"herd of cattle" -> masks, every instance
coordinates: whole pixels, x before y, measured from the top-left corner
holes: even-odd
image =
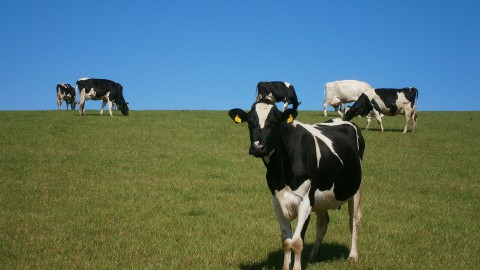
[[[394,89],[380,88],[375,89],[369,84],[365,82],[353,80],[343,80],[326,83],[324,87],[325,92],[324,107],[324,115],[327,116],[327,109],[329,105],[333,107],[335,111],[339,113],[343,120],[349,121],[354,117],[358,115],[363,116],[367,116],[367,124],[365,129],[368,130],[372,117],[375,117],[383,132],[382,116],[386,115],[391,116],[399,114],[405,115],[405,126],[403,132],[407,133],[409,121],[413,119],[413,126],[412,131],[415,132],[417,123],[417,108],[418,90],[412,87],[399,89]],[[73,111],[78,103],[79,105],[79,115],[85,115],[85,100],[103,100],[102,107],[100,112],[101,116],[105,107],[108,103],[109,114],[113,117],[112,110],[115,104],[119,110],[120,109],[123,115],[128,115],[129,111],[128,105],[123,96],[123,89],[122,85],[113,81],[104,79],[99,79],[81,78],[76,83],[76,89],[71,85],[67,83],[59,83],[57,86],[57,103],[59,111],[63,101],[65,101],[67,110],[69,105]],[[286,82],[259,82],[257,85],[257,96],[271,99],[274,102],[280,101],[284,102],[283,110],[284,112],[290,103],[295,111],[300,104],[293,86]],[[344,114],[340,108],[351,102],[356,102]],[[80,94],[80,102],[76,101],[77,90]]]
[[[413,133],[416,129],[417,115],[418,89],[412,87],[399,89],[375,89],[368,83],[352,80],[325,83],[324,115],[329,104],[343,117],[316,124],[305,124],[296,120],[300,103],[294,88],[291,84],[284,82],[259,82],[257,86],[257,97],[248,113],[238,107],[227,112],[236,124],[247,122],[250,135],[249,154],[262,159],[267,170],[266,178],[269,189],[272,194],[274,211],[280,226],[284,257],[283,269],[289,269],[291,262],[291,252],[294,252],[294,269],[301,269],[301,257],[305,233],[308,226],[311,212],[315,212],[317,217],[317,230],[315,243],[309,257],[310,261],[318,259],[321,245],[329,223],[328,210],[339,209],[344,203],[348,203],[349,221],[351,236],[351,247],[348,260],[358,262],[357,241],[361,218],[361,196],[362,162],[365,147],[365,143],[360,129],[349,120],[358,115],[367,117],[367,130],[372,117],[375,117],[383,132],[382,115],[390,115],[405,114],[406,121],[403,133],[407,132],[409,122],[413,119]],[[79,115],[85,115],[85,100],[103,100],[101,115],[107,103],[111,117],[113,103],[120,109],[123,115],[128,115],[129,107],[123,96],[123,87],[118,83],[109,80],[82,78],[77,81],[75,90],[70,84],[62,83],[57,85],[57,102],[59,110],[63,101],[74,110],[77,103],[76,92],[80,92]],[[338,108],[350,102],[356,102],[344,113]],[[291,223],[297,217],[297,226],[292,234]],[[285,103],[281,112],[276,105],[276,101]],[[287,108],[290,103],[293,108]]]
[[[343,117],[316,124],[305,124],[295,120],[297,116],[298,99],[292,84],[280,82],[260,82],[257,86],[257,98],[248,112],[238,108],[230,110],[228,114],[234,122],[238,124],[247,122],[250,136],[249,154],[262,159],[267,170],[266,175],[267,184],[273,198],[273,206],[280,228],[284,256],[283,269],[290,269],[292,250],[294,255],[293,269],[301,269],[301,256],[304,244],[304,239],[312,210],[317,214],[316,239],[308,260],[313,261],[319,259],[320,247],[326,233],[329,222],[328,210],[340,209],[343,204],[348,202],[349,221],[351,236],[351,244],[349,261],[358,262],[357,239],[362,215],[360,204],[361,196],[362,162],[365,147],[365,143],[360,130],[354,123],[349,122],[355,115],[374,116],[382,127],[381,120],[382,115],[406,114],[405,133],[410,119],[414,121],[413,132],[416,128],[418,90],[414,88],[392,89],[375,89],[365,82],[349,80],[337,81],[325,84],[324,114],[329,104]],[[353,106],[344,114],[337,109],[340,105],[354,101]],[[275,104],[278,100],[284,102],[283,111],[279,110]],[[291,222],[297,217],[297,225],[292,234]],[[294,108],[287,108],[290,103]]]

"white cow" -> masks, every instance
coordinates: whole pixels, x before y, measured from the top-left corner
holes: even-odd
[[[370,98],[374,98],[375,94],[374,88],[369,84],[365,82],[354,80],[339,80],[341,81],[327,82],[324,87],[325,91],[324,110],[324,115],[327,116],[327,108],[330,104],[343,118],[343,114],[338,110],[338,107],[344,104],[351,102],[357,101],[357,100],[363,92]]]

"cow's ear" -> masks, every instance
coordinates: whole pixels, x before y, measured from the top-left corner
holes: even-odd
[[[291,124],[297,116],[298,115],[298,111],[294,109],[291,108],[286,110],[282,113],[282,118],[283,122],[288,123],[286,124]]]
[[[241,109],[236,108],[229,111],[228,114],[233,121],[238,124],[242,123],[247,121],[247,113]]]

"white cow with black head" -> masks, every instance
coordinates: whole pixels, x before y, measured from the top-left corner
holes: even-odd
[[[323,107],[324,105],[324,116],[327,116],[327,108],[330,104],[342,117],[343,115],[338,108],[345,105],[347,103],[356,101],[362,93],[366,94],[367,96],[371,98],[375,95],[373,87],[369,84],[365,82],[356,80],[338,80],[340,81],[329,82],[324,85],[324,93],[325,97]]]

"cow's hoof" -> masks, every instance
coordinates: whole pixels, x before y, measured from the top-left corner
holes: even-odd
[[[348,259],[349,262],[352,263],[357,263],[358,261],[358,256],[356,256],[350,255]]]

